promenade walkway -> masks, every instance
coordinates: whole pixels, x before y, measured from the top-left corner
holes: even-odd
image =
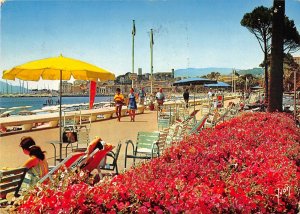
[[[119,169],[122,171],[124,167],[124,161],[125,141],[129,139],[136,140],[137,134],[140,131],[157,131],[157,111],[150,111],[146,110],[143,114],[136,115],[136,122],[130,122],[130,117],[126,116],[122,118],[120,123],[114,118],[112,119],[93,122],[91,126],[90,137],[99,136],[105,141],[116,146],[119,142],[123,143],[118,162]],[[23,136],[31,136],[42,149],[46,151],[46,156],[50,165],[54,165],[54,155],[53,146],[46,142],[58,140],[58,135],[59,131],[57,127],[50,129],[38,130],[33,132],[19,133],[0,137],[0,168],[6,168],[4,167],[12,168],[21,166],[28,157],[24,155],[22,150],[19,146],[20,138]],[[225,106],[227,106],[230,101],[238,102],[238,98],[225,101]],[[200,109],[202,105],[198,105],[195,109]],[[191,106],[190,111],[195,110]],[[200,118],[201,114],[196,116]]]

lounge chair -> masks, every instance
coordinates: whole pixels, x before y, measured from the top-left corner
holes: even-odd
[[[101,161],[107,154],[108,153],[114,148],[113,146],[109,146],[102,150],[97,150],[99,149],[94,150],[94,152],[90,154],[88,159],[86,160],[84,164],[80,166],[80,169],[87,172],[91,172],[95,169],[97,169],[99,173],[100,177],[102,177],[101,171],[100,169],[100,165]]]
[[[208,119],[209,113],[205,115],[204,115],[201,120],[200,120],[193,126],[189,132],[189,135],[193,134],[197,134],[198,133],[203,129],[207,119]]]
[[[0,207],[2,207],[8,204],[9,202],[6,197],[8,193],[14,192],[14,196],[16,197],[20,196],[19,193],[22,183],[28,170],[28,169],[23,167],[21,168],[14,169],[8,170],[0,170]]]
[[[117,163],[118,159],[122,144],[120,142],[117,146],[115,151],[111,151],[106,154],[107,159],[106,162],[105,166],[100,166],[101,171],[102,170],[115,171],[116,176],[117,175],[119,174],[118,169]],[[112,160],[112,162],[109,162],[109,160]]]
[[[44,176],[44,177],[39,180],[39,183],[43,183],[44,181],[48,179],[52,180],[52,175],[59,169],[64,165],[67,168],[73,168],[78,165],[82,160],[82,159],[86,153],[84,152],[80,152],[76,153],[73,153],[69,155],[61,162],[48,172],[48,174]]]
[[[139,132],[137,138],[136,145],[133,144],[132,140],[129,140],[124,143],[126,143],[125,156],[125,169],[127,165],[127,160],[128,158],[132,158],[135,165],[135,160],[138,159],[151,159],[151,158],[159,156],[159,147],[158,145],[160,134],[159,132]],[[128,154],[129,145],[130,145],[132,150],[132,154]]]
[[[169,127],[170,125],[170,119],[168,118],[164,119],[166,118],[158,118],[158,130],[162,130]]]
[[[90,140],[89,133],[90,135],[90,128],[88,126],[84,125],[81,125],[76,128],[77,132],[77,142],[75,142],[75,144],[72,149],[73,152],[81,152],[86,151],[87,148],[89,144]]]
[[[213,128],[216,124],[220,116],[220,113],[217,111],[213,112],[215,113],[209,113],[205,123],[204,126],[206,128]]]

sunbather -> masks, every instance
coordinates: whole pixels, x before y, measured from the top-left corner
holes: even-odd
[[[48,172],[48,164],[44,153],[39,146],[36,146],[35,141],[30,137],[22,137],[21,139],[20,146],[23,150],[24,154],[28,155],[31,157],[22,165],[25,167],[29,169],[24,180],[24,183],[29,185],[30,186],[31,186],[37,183],[39,179],[46,175]]]
[[[97,169],[99,174],[101,174],[101,172],[100,168],[104,166],[106,163],[106,155],[113,147],[112,145],[108,144],[105,143],[100,137],[96,137],[89,145],[86,152],[88,154],[87,155],[84,162],[81,166],[80,168],[91,172],[92,170]],[[100,151],[96,152],[93,156],[89,156],[97,149]]]

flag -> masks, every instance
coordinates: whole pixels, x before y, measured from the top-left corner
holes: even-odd
[[[136,34],[135,21],[136,20],[133,20],[133,24],[132,35],[135,36]]]
[[[153,31],[151,28],[150,37],[150,47],[153,47],[154,43],[153,35]]]
[[[90,103],[89,108],[92,109],[93,107],[94,102],[96,93],[96,82],[94,81],[90,81]]]

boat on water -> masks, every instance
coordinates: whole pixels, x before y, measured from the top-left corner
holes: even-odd
[[[21,115],[32,115],[37,114],[33,112],[28,110],[21,110],[21,112],[20,110],[18,114]]]
[[[14,110],[9,110],[7,111],[6,111],[0,114],[0,118],[9,117],[13,111]]]
[[[59,100],[54,101],[52,97],[48,97],[48,98],[45,102],[44,104],[43,102],[43,106],[49,106],[58,105],[59,104]]]

